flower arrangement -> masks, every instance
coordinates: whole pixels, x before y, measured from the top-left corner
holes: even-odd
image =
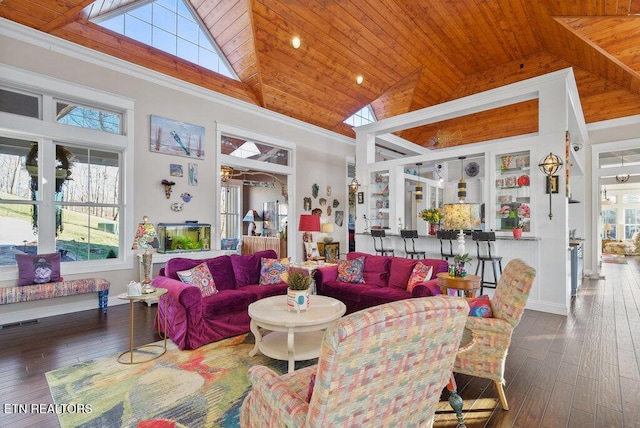
[[[518,217],[523,218],[529,218],[530,216],[530,208],[529,206],[525,204],[522,204],[518,207],[517,212]]]
[[[419,216],[424,220],[430,223],[434,224],[439,223],[443,216],[443,211],[438,208],[433,208],[431,209],[425,209],[420,212]]]

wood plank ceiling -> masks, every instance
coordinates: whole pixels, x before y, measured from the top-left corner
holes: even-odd
[[[353,137],[353,130],[342,121],[366,105],[371,103],[378,120],[568,67],[573,67],[587,123],[640,114],[640,0],[410,0],[189,0],[241,80],[227,78],[90,23],[90,18],[128,6],[141,0],[0,0],[0,16],[70,41],[332,131]],[[421,146],[435,148],[450,144],[465,144],[537,131],[537,102],[527,102],[484,113],[404,131],[399,135]],[[303,44],[297,51],[291,47],[291,37],[299,36]],[[436,135],[459,135],[455,141],[437,140]],[[357,85],[355,76],[364,75],[364,84]]]

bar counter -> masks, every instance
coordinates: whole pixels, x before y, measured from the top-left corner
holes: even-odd
[[[502,267],[504,268],[511,259],[518,258],[523,260],[532,267],[539,269],[541,238],[528,236],[516,239],[512,236],[496,236],[495,246],[495,255],[502,256]],[[420,235],[415,241],[416,251],[426,251],[426,258],[441,258],[440,247],[440,240],[434,235]],[[393,234],[387,234],[383,241],[385,249],[394,249],[394,256],[406,257],[404,242],[401,236]],[[373,239],[369,233],[358,233],[356,237],[356,251],[375,254]],[[465,251],[472,259],[472,273],[477,266],[477,246],[470,235],[465,235]],[[411,250],[411,241],[407,240],[408,249]],[[457,242],[454,242],[454,253],[457,249]]]

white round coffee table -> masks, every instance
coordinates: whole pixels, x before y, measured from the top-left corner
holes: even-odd
[[[325,329],[346,312],[346,306],[338,300],[329,297],[317,295],[311,295],[308,311],[294,312],[287,310],[286,295],[262,299],[249,305],[248,312],[251,318],[250,328],[255,337],[255,345],[248,355],[253,357],[259,351],[266,356],[280,360],[288,360],[288,373],[295,371],[295,361],[309,360],[318,357],[323,336]],[[269,331],[263,335],[261,329]]]

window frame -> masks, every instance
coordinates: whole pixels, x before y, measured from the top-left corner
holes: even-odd
[[[133,269],[135,261],[135,254],[129,250],[128,239],[133,236],[134,226],[133,195],[134,127],[134,109],[135,103],[133,99],[8,66],[0,64],[0,86],[13,90],[25,91],[42,97],[41,118],[34,118],[0,112],[0,133],[9,137],[32,140],[39,144],[39,154],[45,162],[39,162],[40,187],[43,179],[48,179],[49,183],[55,182],[55,162],[46,162],[50,159],[55,159],[55,144],[67,144],[83,148],[119,152],[121,161],[121,176],[120,183],[121,207],[118,230],[119,238],[118,258],[81,261],[63,264],[63,274],[67,275],[91,273],[103,271]],[[93,108],[122,113],[122,135],[56,123],[56,102],[61,99]],[[41,186],[37,202],[40,207],[39,220],[38,253],[55,252],[55,206],[53,186]],[[18,279],[17,265],[0,266],[0,281]]]

